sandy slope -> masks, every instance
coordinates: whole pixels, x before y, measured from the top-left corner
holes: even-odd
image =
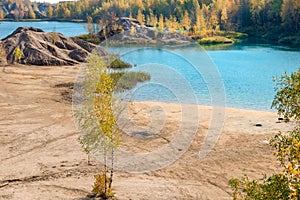
[[[87,165],[87,156],[83,153],[77,140],[78,136],[73,122],[71,104],[66,100],[68,84],[58,85],[59,84],[73,82],[79,67],[49,67],[7,66],[4,72],[0,69],[0,188],[0,199],[84,199],[91,189],[94,174],[102,167],[93,160],[94,166]],[[263,140],[270,138],[279,130],[287,130],[293,124],[276,123],[278,116],[274,113],[226,108],[226,118],[222,134],[210,154],[203,159],[199,159],[198,153],[209,125],[211,117],[211,107],[198,107],[201,118],[196,132],[196,136],[187,152],[178,160],[170,166],[153,172],[137,173],[131,173],[117,172],[114,184],[117,199],[230,199],[230,189],[226,182],[232,177],[241,177],[244,173],[248,174],[253,178],[259,178],[263,172],[270,174],[276,171],[276,162],[272,154],[272,149]],[[127,135],[123,136],[123,147],[136,152],[153,150],[166,144],[166,141],[172,140],[180,122],[180,106],[166,103],[142,102],[131,105],[131,116],[134,121],[141,126],[149,124],[150,115],[156,112],[158,107],[165,111],[166,121],[163,125],[162,134],[157,137],[138,137],[132,138]],[[263,127],[256,127],[255,123],[261,123]]]

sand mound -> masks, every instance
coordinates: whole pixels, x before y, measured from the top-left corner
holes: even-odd
[[[106,25],[105,29],[104,29],[99,32],[100,40],[104,40],[108,37],[110,41],[118,43],[128,43],[141,44],[145,43],[150,44],[189,44],[194,41],[188,37],[176,32],[172,32],[165,29],[163,30],[159,30],[156,28],[147,25],[143,25],[135,19],[123,17]]]
[[[7,60],[10,64],[16,62],[16,59],[14,53],[17,48],[21,48],[20,49],[23,55],[19,62],[22,64],[48,66],[52,65],[56,66],[63,65],[72,65],[84,62],[89,53],[97,46],[79,39],[66,37],[60,33],[47,33],[40,29],[31,27],[20,27],[13,32],[13,33],[2,40],[3,46],[6,52],[7,56]],[[107,53],[103,50],[99,50],[100,54],[104,55]]]

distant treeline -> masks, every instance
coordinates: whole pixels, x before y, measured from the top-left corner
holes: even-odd
[[[300,0],[80,0],[72,2],[62,2],[57,4],[37,3],[26,0],[2,0],[0,3],[0,18],[26,19],[45,18],[51,19],[78,20],[83,20],[92,19],[94,22],[102,24],[113,18],[122,17],[130,17],[138,19],[141,23],[153,26],[167,27],[169,29],[185,31],[187,33],[203,36],[212,35],[220,30],[246,32],[252,34],[267,34],[271,32],[278,34],[288,33],[289,34],[295,34],[299,33],[300,27]]]

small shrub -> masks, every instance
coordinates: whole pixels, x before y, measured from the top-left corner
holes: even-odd
[[[244,39],[248,38],[248,34],[244,33],[237,32],[233,31],[222,31],[218,32],[219,37],[220,36],[223,36],[227,38],[234,39]]]
[[[95,34],[82,34],[78,36],[75,37],[85,41],[92,43],[97,45],[100,44],[101,40],[100,42],[100,38],[99,35]]]
[[[271,141],[271,144],[276,150],[275,154],[278,160],[283,168],[282,176],[286,177],[288,181],[288,188],[290,192],[290,198],[293,199],[299,199],[300,197],[300,127],[296,127],[295,129],[291,131],[286,134],[282,134],[281,132],[274,137]]]
[[[109,187],[110,179],[110,178],[105,175],[105,172],[99,174],[94,176],[95,180],[92,191],[96,196],[101,197],[105,199],[107,199],[113,197],[114,195],[112,191],[112,188]]]
[[[215,37],[211,37],[203,38],[199,40],[196,41],[200,44],[220,44],[233,43],[234,41],[225,37],[219,36],[213,36]]]
[[[140,82],[144,82],[150,80],[150,74],[143,72],[114,72],[116,73],[111,73],[110,76],[112,77],[113,81],[114,91],[119,92],[126,91],[124,90],[129,90],[133,88]]]
[[[50,33],[52,41],[52,44],[54,44],[58,41],[59,37],[57,32],[54,31]]]
[[[115,69],[121,69],[128,68],[132,67],[131,64],[125,62],[119,59],[115,59],[108,67],[108,68]]]
[[[23,54],[20,47],[17,47],[14,52],[14,56],[18,63],[20,63],[21,60],[23,56]]]
[[[231,187],[233,191],[233,199],[236,200],[242,199],[255,200],[270,200],[289,199],[289,198],[290,193],[288,185],[288,180],[286,177],[279,174],[275,174],[268,178],[267,179],[265,175],[264,178],[260,180],[251,180],[245,175],[241,180],[234,178],[230,179],[228,183]]]

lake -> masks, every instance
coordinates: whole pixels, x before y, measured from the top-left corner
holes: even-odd
[[[272,81],[273,77],[281,75],[286,71],[289,73],[297,71],[300,66],[300,47],[279,46],[255,41],[248,41],[248,42],[231,45],[206,46],[204,50],[201,46],[192,46],[172,48],[168,47],[152,47],[148,48],[142,47],[130,46],[114,48],[110,48],[111,52],[121,54],[123,59],[135,66],[132,70],[149,72],[152,78],[150,82],[140,84],[128,95],[132,100],[142,101],[146,100],[187,103],[192,103],[208,105],[224,104],[229,107],[262,110],[270,110],[271,103],[275,94],[273,89],[275,85]],[[60,22],[51,21],[29,22],[10,22],[0,21],[0,37],[3,38],[21,26],[32,26],[40,28],[46,31],[53,31],[60,32],[67,36],[72,36],[87,33],[84,23]]]
[[[53,31],[62,33],[67,36],[75,36],[81,34],[87,33],[87,31],[85,28],[86,24],[84,23],[67,22],[49,21],[40,21],[32,22],[28,21],[28,22],[24,21],[20,22],[2,21],[0,21],[0,39],[4,38],[5,37],[10,34],[19,27],[30,26],[31,26],[42,29],[47,32],[53,32]]]
[[[298,70],[300,66],[300,49],[296,47],[291,47],[266,44],[241,43],[233,45],[209,46],[204,49],[199,46],[195,46],[181,47],[176,49],[165,47],[155,48],[133,47],[121,47],[109,49],[113,53],[118,53],[122,55],[122,59],[130,63],[136,67],[130,70],[139,71],[144,71],[150,73],[152,77],[150,82],[141,84],[127,95],[128,98],[138,101],[150,100],[151,101],[159,101],[202,104],[207,105],[223,105],[230,107],[259,110],[271,110],[271,104],[275,94],[274,89],[275,84],[272,80],[274,76],[279,76],[285,72],[290,73]],[[226,98],[223,104],[223,98]],[[225,91],[221,90],[225,87]]]

